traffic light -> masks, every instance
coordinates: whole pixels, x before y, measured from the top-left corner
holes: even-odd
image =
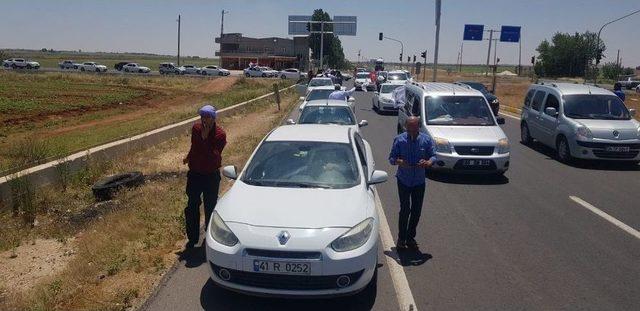
[[[531,59],[531,64],[535,64],[535,56],[532,56]]]
[[[379,34],[379,40],[382,41],[383,39],[383,34],[381,31]]]
[[[413,55],[413,61],[415,64],[416,60],[416,55]]]
[[[408,58],[407,62],[411,62],[411,56],[408,56]]]
[[[402,62],[403,56],[403,55],[401,52],[399,56],[399,61]]]
[[[424,59],[426,59],[426,53],[428,52],[425,51],[421,53],[421,57]]]

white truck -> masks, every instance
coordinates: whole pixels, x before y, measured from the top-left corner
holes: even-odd
[[[9,58],[11,59],[4,60],[3,63],[3,67],[7,68],[18,69],[39,69],[41,65],[37,62],[33,61],[28,61],[22,58]]]
[[[80,71],[97,72],[107,72],[107,67],[103,65],[101,65],[95,62],[85,62],[80,65],[79,64]]]

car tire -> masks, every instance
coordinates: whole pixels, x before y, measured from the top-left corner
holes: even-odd
[[[250,76],[250,74],[246,73],[245,72],[245,77],[249,78]]]
[[[286,79],[286,76],[285,75],[281,75],[281,79],[284,79],[282,80]]]
[[[223,76],[224,75],[223,72],[218,72],[218,76]]]
[[[92,191],[97,201],[103,201],[107,200],[112,199],[114,194],[120,190],[124,188],[129,188],[138,186],[144,184],[144,175],[140,172],[128,172],[130,173],[119,174],[113,175],[102,179],[95,183],[92,188]]]
[[[531,138],[530,132],[528,126],[525,122],[522,122],[521,125],[521,143],[525,145],[528,145],[532,143],[533,141],[532,136]]]
[[[263,73],[262,76],[264,78],[268,77],[267,76],[267,75]]]
[[[32,66],[28,64],[26,67],[26,69],[32,69]]]
[[[143,73],[143,70],[139,69],[141,70],[138,70],[139,73]]]
[[[100,72],[100,69],[98,68],[95,69],[96,72]]]
[[[85,70],[84,66],[83,68],[82,66],[81,71],[84,72]]]
[[[571,154],[570,148],[567,139],[563,136],[559,136],[556,143],[556,150],[557,156],[560,161],[564,163],[570,163],[573,161],[573,157]]]
[[[15,64],[13,64],[11,65],[12,69],[16,69],[17,67],[17,65]]]

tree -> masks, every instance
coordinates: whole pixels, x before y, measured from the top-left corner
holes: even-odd
[[[334,68],[343,68],[347,65],[340,39],[335,35],[331,33],[324,33],[323,52],[323,62],[324,64]],[[320,58],[321,35],[318,33],[309,34],[309,46],[312,51],[312,59],[319,62]],[[321,9],[315,9],[312,16],[312,21],[331,21],[329,14]],[[321,24],[308,24],[307,28],[311,31],[321,31]],[[324,31],[330,32],[333,31],[333,24],[324,24]]]
[[[577,32],[573,35],[566,33],[556,33],[550,42],[545,39],[541,42],[536,50],[539,53],[538,60],[534,68],[537,75],[542,76],[565,76],[569,77],[584,76],[585,72],[590,66],[605,50],[605,46],[602,41],[598,42],[596,33],[586,32],[581,34]]]
[[[622,67],[614,62],[609,62],[604,64],[601,68],[603,76],[607,79],[613,80],[617,80],[620,75],[621,75],[623,71]]]

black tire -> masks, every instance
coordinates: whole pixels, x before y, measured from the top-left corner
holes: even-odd
[[[281,75],[281,79],[284,79],[282,80],[286,79],[286,76],[285,75]]]
[[[84,72],[85,70],[84,66],[83,68],[82,66],[81,71]]]
[[[138,70],[139,73],[143,73],[143,70],[141,69]]]
[[[115,193],[124,188],[129,188],[138,186],[144,184],[144,175],[140,172],[128,172],[130,173],[119,174],[113,175],[100,180],[93,185],[92,190],[93,194],[97,201],[102,201],[111,199]]]
[[[563,136],[559,136],[556,142],[556,153],[559,161],[563,162],[564,163],[570,163],[572,162],[574,158],[571,154],[570,148],[567,139]]]
[[[98,68],[95,69],[96,72],[100,72],[100,69]]]
[[[531,137],[529,129],[527,124],[523,122],[521,124],[521,140],[522,144],[527,145],[531,144],[533,141],[532,137]]]
[[[32,69],[32,67],[29,63],[26,67],[26,69]]]
[[[223,76],[224,75],[223,72],[218,72],[218,76]]]
[[[267,77],[267,76],[264,72],[262,75],[263,78]]]
[[[201,75],[206,76],[207,76],[207,72],[205,71],[201,71]]]
[[[245,77],[249,78],[250,76],[250,74],[249,73],[245,73]]]
[[[15,64],[13,64],[11,65],[12,69],[16,69],[17,67],[17,65]]]

